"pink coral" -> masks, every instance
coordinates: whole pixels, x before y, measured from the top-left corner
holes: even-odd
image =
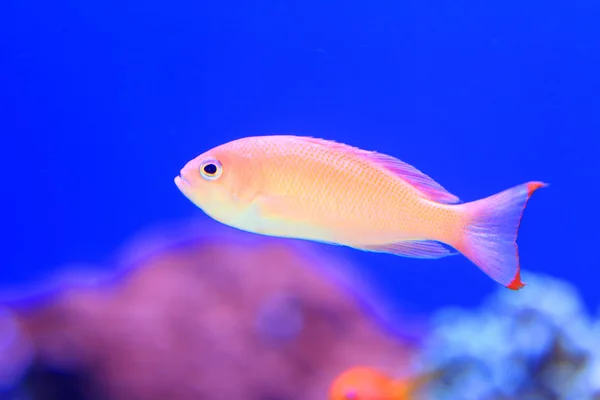
[[[123,254],[127,264],[136,264],[111,285],[64,290],[56,299],[32,310],[19,312],[20,325],[29,336],[41,365],[86,374],[86,398],[96,395],[116,400],[189,399],[280,399],[309,400],[325,398],[330,383],[339,373],[357,364],[374,366],[397,373],[408,365],[412,352],[411,347],[385,331],[360,305],[357,298],[341,287],[335,279],[328,278],[315,263],[326,263],[330,271],[334,263],[343,268],[343,261],[288,245],[288,241],[254,238],[245,243],[250,235],[230,230],[214,235],[185,235],[179,230],[145,237]],[[206,224],[194,229],[208,229]]]

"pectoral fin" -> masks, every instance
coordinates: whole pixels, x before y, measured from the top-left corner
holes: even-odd
[[[276,219],[283,218],[287,215],[294,212],[292,208],[292,204],[288,203],[285,198],[281,196],[273,196],[261,195],[254,200],[253,205],[261,216],[268,219]]]
[[[306,217],[306,209],[302,207],[301,202],[296,201],[292,201],[282,196],[260,196],[253,202],[257,215],[260,215],[260,223],[256,223],[255,230],[261,233],[275,236],[302,239],[329,244],[339,245],[332,234],[327,228],[311,222]]]

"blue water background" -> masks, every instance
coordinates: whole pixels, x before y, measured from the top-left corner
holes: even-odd
[[[191,218],[200,213],[173,185],[173,178],[188,160],[218,144],[244,136],[282,133],[321,137],[391,154],[423,170],[464,201],[474,200],[530,180],[544,180],[552,185],[534,195],[525,213],[519,239],[523,269],[561,277],[579,286],[588,305],[595,308],[600,300],[600,263],[598,259],[600,139],[600,3],[593,1],[512,1],[332,2],[306,1],[210,2],[174,1],[58,1],[6,0],[0,6],[0,153],[2,224],[0,288],[42,281],[71,262],[103,262],[137,231],[163,222]],[[430,261],[367,253],[336,247],[331,250],[355,260],[373,275],[379,290],[393,300],[423,312],[450,304],[473,306],[498,285],[461,256]]]

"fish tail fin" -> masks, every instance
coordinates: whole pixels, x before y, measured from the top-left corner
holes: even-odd
[[[532,181],[511,188],[486,198],[460,205],[465,208],[466,223],[459,241],[454,247],[474,263],[489,276],[509,289],[518,290],[525,286],[520,277],[520,267],[518,247],[516,243],[519,228],[523,212],[530,197],[538,189],[548,185],[542,182]]]

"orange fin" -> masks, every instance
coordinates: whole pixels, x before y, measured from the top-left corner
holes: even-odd
[[[459,198],[449,192],[438,183],[431,178],[414,167],[394,157],[372,151],[367,151],[348,145],[329,140],[308,137],[290,136],[291,137],[315,145],[322,146],[352,153],[359,157],[365,158],[376,164],[382,168],[390,172],[411,185],[417,189],[422,195],[430,200],[447,204],[452,204],[460,202]]]
[[[431,259],[435,259],[457,254],[459,253],[445,247],[436,241],[423,240],[421,241],[405,241],[380,245],[372,245],[357,247],[363,250],[378,252],[383,252],[411,258]]]
[[[541,182],[528,182],[483,199],[462,205],[466,210],[469,221],[461,241],[456,248],[493,279],[510,289],[517,290],[525,286],[520,277],[520,265],[518,248],[516,241],[523,212],[531,195],[538,189],[548,185]]]

